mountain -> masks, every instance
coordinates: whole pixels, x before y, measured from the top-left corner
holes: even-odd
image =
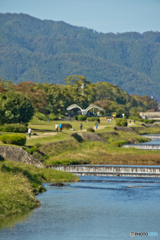
[[[160,32],[147,32],[140,34],[136,32],[128,32],[119,34],[107,33],[99,33],[93,30],[81,27],[72,26],[61,21],[40,20],[25,14],[8,14],[0,14],[0,76],[5,80],[11,80],[16,84],[23,81],[30,81],[42,83],[46,82],[54,84],[59,83],[64,83],[64,78],[69,75],[84,75],[90,81],[94,83],[106,81],[113,84],[119,85],[122,89],[130,94],[146,95],[153,96],[156,100],[160,101],[160,96],[159,92],[160,86]]]

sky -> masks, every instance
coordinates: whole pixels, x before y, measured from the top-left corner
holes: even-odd
[[[160,0],[0,0],[0,13],[23,13],[28,14],[39,19],[44,20],[44,19],[57,21],[63,21],[70,24],[74,26],[78,26],[96,30],[98,32],[106,33],[111,32],[115,33],[130,32],[137,32],[142,33],[148,31],[160,31]]]

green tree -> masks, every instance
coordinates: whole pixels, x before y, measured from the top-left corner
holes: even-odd
[[[19,92],[10,91],[4,94],[1,93],[0,96],[0,122],[1,124],[8,123],[25,123],[29,121],[32,118],[33,114],[33,110],[34,110],[30,101],[24,94]]]

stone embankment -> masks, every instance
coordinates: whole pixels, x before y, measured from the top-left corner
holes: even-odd
[[[93,133],[79,133],[77,134],[81,136],[83,140],[90,141],[98,141],[106,143],[108,142],[106,141],[99,136],[97,135],[99,134]]]
[[[1,158],[3,157],[4,159],[12,161],[19,162],[27,164],[35,165],[35,166],[43,168],[44,166],[41,162],[30,154],[20,147],[6,146],[0,146],[0,152]]]
[[[132,128],[128,127],[117,126],[113,128],[116,130],[121,131],[131,132],[135,132]]]

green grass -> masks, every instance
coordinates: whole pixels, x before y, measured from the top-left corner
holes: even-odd
[[[128,164],[132,163],[139,164],[159,164],[159,152],[154,152],[137,149],[128,148],[130,149],[121,148],[119,147],[126,143],[136,143],[148,141],[147,139],[142,137],[136,133],[115,131],[114,129],[115,121],[113,119],[111,123],[108,123],[106,119],[103,119],[99,125],[99,129],[94,132],[101,135],[100,136],[108,142],[108,144],[104,144],[99,142],[94,143],[88,142],[79,143],[74,140],[69,136],[75,132],[80,132],[79,127],[80,121],[63,121],[71,124],[75,131],[65,130],[57,135],[58,140],[54,135],[51,142],[48,136],[46,139],[45,144],[43,147],[44,139],[38,138],[34,140],[30,139],[27,143],[29,145],[33,145],[37,143],[42,143],[42,146],[39,148],[40,152],[44,154],[40,159],[44,159],[44,164],[83,164],[87,163],[100,164],[100,163],[107,164],[123,164],[121,163]],[[62,121],[55,121],[51,122],[39,121],[37,124],[36,120],[31,126],[35,132],[39,133],[43,133],[47,131],[54,131],[54,127],[56,123],[60,123]],[[142,127],[140,122],[137,121],[136,124],[131,126],[136,127],[141,127],[141,133],[159,133],[160,128],[150,128]],[[83,130],[89,127],[94,127],[96,122],[82,122],[83,126]],[[64,139],[62,134],[66,134],[66,138]],[[109,132],[116,132],[116,135],[111,133]],[[64,141],[62,141],[67,139],[71,140]],[[102,126],[105,128],[100,128]]]
[[[101,120],[100,126],[104,126],[104,128],[99,128],[96,132],[99,136],[109,143],[99,142],[91,142],[85,141],[79,142],[70,135],[73,133],[80,132],[79,127],[80,122],[77,121],[69,122],[76,131],[64,130],[56,135],[48,135],[56,133],[54,127],[56,123],[60,123],[60,121],[46,122],[42,121],[38,121],[32,120],[29,125],[37,135],[37,138],[32,135],[31,139],[27,139],[26,146],[37,146],[27,150],[32,152],[33,156],[37,157],[47,165],[63,164],[67,165],[74,164],[119,164],[156,165],[160,164],[160,151],[155,151],[143,150],[132,148],[127,148],[129,149],[119,147],[126,143],[137,143],[147,141],[147,139],[134,132],[122,132],[113,130],[115,120],[108,124],[107,120]],[[0,217],[2,218],[14,214],[22,213],[39,205],[39,203],[34,194],[45,191],[42,183],[47,182],[71,182],[78,181],[79,178],[70,173],[61,172],[47,168],[41,169],[31,165],[22,164],[15,162],[5,161],[0,163],[0,187],[1,191],[0,198]],[[141,127],[138,122],[136,126],[141,128],[138,129],[138,133],[160,133],[160,128],[149,128]],[[94,122],[83,122],[83,129],[96,126]]]
[[[0,198],[0,219],[10,215],[21,213],[23,213],[28,210],[40,205],[40,202],[36,199],[34,194],[46,191],[42,184],[42,183],[47,182],[72,182],[79,181],[79,178],[71,173],[57,171],[53,169],[49,169],[43,168],[45,169],[38,168],[34,166],[15,162],[5,161],[0,163],[0,187],[1,191]]]
[[[58,124],[63,123],[67,123],[71,124],[75,131],[80,131],[80,123],[84,124],[83,125],[83,129],[82,130],[89,128],[90,126],[93,127],[95,126],[95,120],[94,122],[80,121],[62,121],[60,120],[47,122],[45,121],[36,121],[36,119],[33,123],[32,120],[29,124],[29,125],[32,129],[37,131],[39,130],[44,131],[48,130],[49,131],[55,131],[55,126],[56,122]],[[99,125],[98,123],[98,126],[102,126],[103,125],[108,126],[115,125],[115,120],[111,120],[113,121],[110,123],[107,122],[107,119],[103,119],[103,121],[102,119]],[[71,132],[71,130],[62,130],[66,132]]]
[[[40,151],[44,152],[44,153],[49,155],[49,158],[45,160],[44,164],[54,164],[52,165],[61,164],[68,164],[66,165],[75,164],[134,164],[159,164],[160,158],[159,156],[160,152],[149,151],[132,148],[121,148],[122,145],[128,143],[136,143],[148,141],[150,140],[140,136],[136,133],[112,131],[112,132],[99,133],[100,136],[108,142],[108,144],[101,142],[84,142],[75,144],[73,139],[70,140],[70,150],[65,144],[61,143],[55,145],[54,143],[48,147],[52,149],[52,151],[48,151],[47,147],[43,148],[41,145]],[[62,148],[62,151],[59,150]]]
[[[51,142],[55,142],[68,140],[70,136],[69,135],[62,132],[63,133],[59,132],[58,133],[57,135],[45,136],[40,135],[39,137],[38,135],[34,138],[32,135],[30,139],[27,139],[26,144],[28,146],[32,146],[38,143],[39,144],[43,144]]]
[[[33,194],[31,186],[26,177],[23,176],[23,174],[16,174],[16,175],[9,173],[2,173],[1,171],[0,176],[0,186],[1,190],[0,199],[0,218],[3,218],[7,216],[16,214],[21,213],[30,209],[32,209],[40,205],[40,204]]]

